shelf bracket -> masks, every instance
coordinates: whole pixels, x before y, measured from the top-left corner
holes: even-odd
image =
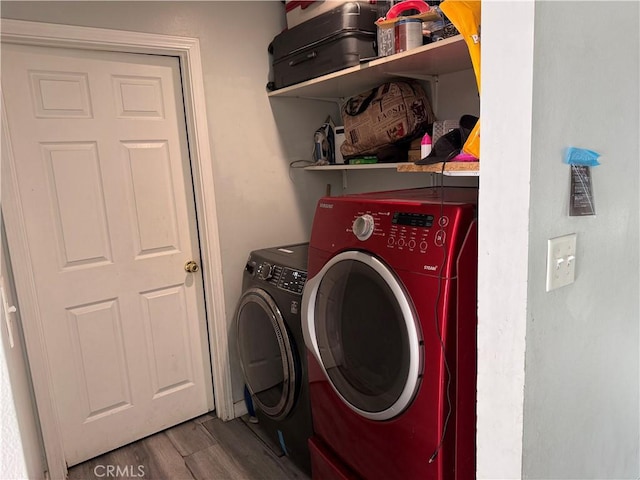
[[[348,187],[347,182],[347,170],[342,170],[342,184],[343,194],[347,194],[346,193]]]

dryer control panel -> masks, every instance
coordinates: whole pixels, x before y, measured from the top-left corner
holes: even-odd
[[[319,201],[314,218],[311,240],[313,248],[332,253],[351,249],[372,252],[394,268],[431,274],[445,274],[450,275],[454,273],[456,256],[476,215],[476,204],[473,200],[474,192],[468,190],[454,191],[429,188],[413,190],[385,192],[339,197],[324,197]]]
[[[352,220],[351,229],[353,233],[359,240],[364,241],[375,235],[386,238],[386,247],[392,249],[405,249],[411,252],[420,253],[425,253],[430,245],[441,247],[445,245],[447,238],[447,227],[450,222],[449,216],[445,215],[399,211],[365,210],[356,212]],[[367,225],[369,229],[364,229],[363,225]]]
[[[438,247],[445,246],[447,234],[445,228],[449,223],[449,217],[446,215],[438,216],[431,214],[402,212],[396,211],[393,214],[387,240],[387,246],[390,248],[396,247],[401,248],[405,247],[411,250],[417,250],[422,253],[425,253],[430,243]],[[426,229],[437,228],[432,232]]]

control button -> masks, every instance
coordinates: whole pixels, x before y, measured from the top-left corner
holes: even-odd
[[[444,227],[446,227],[449,223],[449,219],[447,216],[443,216],[439,218],[438,222],[439,226]]]
[[[423,251],[427,249],[427,243],[426,241],[422,241],[420,244],[420,250],[424,250]]]
[[[387,242],[389,246],[393,246],[395,243],[395,237],[391,236],[389,236]]]
[[[405,239],[404,238],[400,238],[397,243],[399,247],[404,247],[405,243]]]
[[[373,233],[375,225],[374,219],[370,214],[365,214],[360,216],[355,219],[352,225],[352,231],[357,238],[362,241],[367,240]]]
[[[446,234],[444,230],[440,230],[436,232],[434,241],[435,245],[440,247],[444,245],[446,238]]]
[[[408,242],[408,246],[410,249],[414,249],[416,245],[416,241],[412,239]]]

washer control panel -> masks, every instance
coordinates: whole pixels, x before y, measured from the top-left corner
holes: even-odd
[[[278,287],[284,290],[294,293],[298,294],[302,294],[303,289],[306,282],[307,277],[307,273],[302,271],[296,270],[286,267],[282,268],[282,273],[279,280]]]
[[[276,286],[281,289],[296,294],[301,295],[307,278],[307,272],[302,271],[267,262],[263,262],[257,265],[256,274],[258,278]]]

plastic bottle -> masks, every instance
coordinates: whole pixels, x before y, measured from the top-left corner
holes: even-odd
[[[426,157],[431,153],[432,147],[432,141],[431,136],[427,133],[425,133],[421,141],[421,158],[425,158]]]

